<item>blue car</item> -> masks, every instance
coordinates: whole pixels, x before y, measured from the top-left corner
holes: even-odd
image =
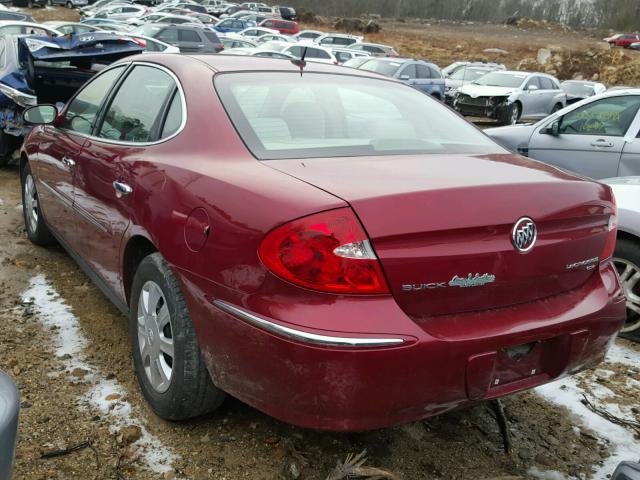
[[[234,18],[227,18],[220,21],[212,27],[216,31],[222,33],[236,33],[248,28],[257,26],[255,22],[251,21],[242,20]]]
[[[440,100],[445,99],[445,80],[439,68],[434,64],[425,61],[405,58],[390,57],[388,58],[374,58],[362,64],[359,68],[363,70],[374,72],[403,81],[413,87]]]
[[[104,32],[91,32],[86,34],[54,37],[40,36],[0,36],[0,50],[3,54],[0,69],[0,166],[7,164],[11,158],[14,151],[20,147],[24,136],[30,129],[22,123],[22,111],[26,108],[34,105],[46,103],[53,104],[67,102],[77,90],[103,66],[122,58],[143,52],[144,47],[130,38]]]

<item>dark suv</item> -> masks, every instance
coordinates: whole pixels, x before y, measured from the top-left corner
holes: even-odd
[[[295,9],[291,7],[276,6],[275,8],[274,6],[274,12],[279,13],[282,19],[294,21],[297,20],[297,14]]]
[[[217,53],[223,50],[224,46],[215,32],[207,28],[198,26],[182,25],[146,24],[134,32],[136,33],[148,36],[159,40],[179,48],[181,53]]]

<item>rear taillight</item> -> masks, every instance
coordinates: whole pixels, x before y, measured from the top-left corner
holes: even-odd
[[[613,255],[615,248],[616,243],[618,222],[617,211],[617,206],[615,198],[612,192],[612,209],[607,228],[608,232],[607,236],[607,240],[603,251],[601,257],[602,261],[610,259]]]
[[[291,283],[311,289],[334,293],[357,294],[381,294],[390,293],[377,258],[360,223],[350,208],[341,208],[304,217],[278,227],[267,234],[259,247],[259,256],[266,267],[275,274]]]

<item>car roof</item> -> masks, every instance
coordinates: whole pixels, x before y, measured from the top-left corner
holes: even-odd
[[[215,72],[221,73],[242,72],[294,72],[300,74],[300,67],[293,64],[290,60],[259,57],[234,55],[209,55],[203,54],[199,55],[179,54],[147,54],[129,57],[125,61],[137,61],[152,62],[163,66],[168,62],[196,62],[205,64]],[[347,70],[340,66],[326,63],[308,62],[303,71],[311,73],[325,73],[365,77],[377,79],[386,78],[374,72],[359,70]]]

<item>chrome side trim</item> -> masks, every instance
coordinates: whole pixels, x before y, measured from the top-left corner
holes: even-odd
[[[214,300],[212,303],[222,310],[252,325],[263,329],[301,342],[322,345],[337,347],[375,347],[399,345],[404,343],[404,339],[398,338],[365,338],[341,337],[322,335],[307,332],[280,325],[266,320],[235,306],[221,300]]]

